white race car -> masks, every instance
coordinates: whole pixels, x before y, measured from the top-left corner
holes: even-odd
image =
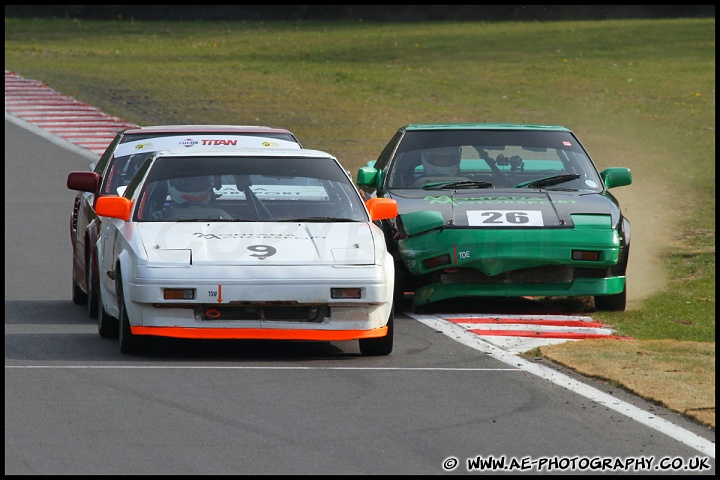
[[[119,196],[99,197],[95,211],[104,218],[97,245],[100,283],[99,334],[104,337],[118,337],[122,353],[145,352],[152,336],[201,339],[260,339],[322,341],[358,340],[362,355],[386,355],[392,352],[394,267],[380,228],[372,222],[397,216],[397,203],[390,199],[373,198],[364,203],[350,176],[333,155],[321,151],[301,149],[241,149],[233,151],[161,151],[148,158]]]
[[[70,220],[70,235],[72,246],[72,300],[76,305],[86,304],[90,318],[97,318],[99,311],[97,258],[93,256],[93,250],[102,224],[95,211],[95,200],[101,196],[116,195],[118,187],[126,186],[139,167],[154,152],[170,149],[199,150],[212,149],[220,150],[247,147],[275,149],[280,148],[298,149],[302,148],[296,136],[287,129],[264,126],[232,125],[158,125],[124,129],[118,133],[97,162],[93,163],[90,171],[75,171],[68,174],[67,187],[77,191]]]

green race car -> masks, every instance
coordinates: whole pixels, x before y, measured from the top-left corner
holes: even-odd
[[[387,242],[396,262],[396,305],[407,292],[413,292],[413,308],[418,308],[436,302],[463,297],[592,296],[597,310],[624,311],[626,306],[626,274],[630,243],[630,225],[609,189],[632,184],[632,175],[628,168],[612,167],[599,172],[590,157],[573,132],[563,126],[482,123],[407,125],[399,129],[377,159],[359,170],[356,182],[368,195],[396,199],[399,207],[399,217],[382,222]]]

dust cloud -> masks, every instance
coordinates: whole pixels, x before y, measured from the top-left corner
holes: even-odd
[[[618,199],[623,213],[630,220],[631,241],[630,254],[627,272],[627,310],[639,308],[640,302],[649,296],[666,288],[668,276],[661,258],[669,249],[672,239],[671,233],[674,225],[678,225],[679,213],[675,211],[676,206],[669,197],[668,189],[641,175],[634,175],[632,185],[610,190],[612,194]]]

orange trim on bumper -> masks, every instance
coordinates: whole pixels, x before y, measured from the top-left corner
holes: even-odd
[[[247,339],[270,340],[298,340],[321,341],[340,341],[383,337],[387,335],[388,326],[370,330],[314,330],[264,329],[250,328],[246,329],[232,328],[200,328],[131,326],[132,335],[150,335],[164,337],[199,339]]]

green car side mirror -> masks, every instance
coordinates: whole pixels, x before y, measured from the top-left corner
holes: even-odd
[[[604,182],[607,189],[629,185],[632,183],[632,175],[629,168],[621,167],[611,167],[602,171],[600,175]]]
[[[363,167],[359,169],[357,177],[357,182],[358,186],[363,187],[369,187],[377,189],[382,185],[383,179],[383,173],[379,170],[375,168],[371,167]]]

